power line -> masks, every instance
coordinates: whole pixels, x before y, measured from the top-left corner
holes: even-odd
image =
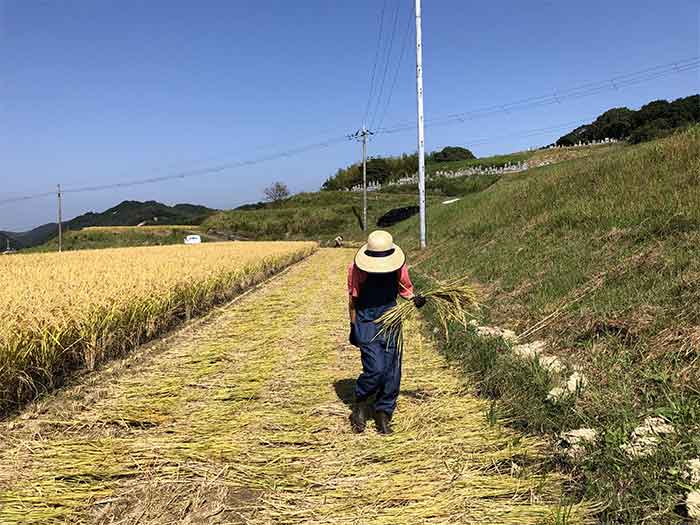
[[[387,102],[385,106],[377,126],[380,130],[383,123],[391,103],[391,102],[396,85],[407,46],[408,38],[411,34],[413,15],[409,9],[407,20],[406,29],[404,33],[398,65],[397,65],[387,100]]]
[[[328,147],[335,144],[346,141],[348,137],[344,136],[336,137],[327,140],[290,149],[268,155],[247,160],[231,162],[205,168],[183,171],[172,174],[136,180],[89,186],[62,188],[61,194],[91,192],[130,187],[172,180],[215,174],[231,169],[254,165]],[[12,203],[31,200],[56,195],[56,191],[39,193],[0,200],[0,206]]]
[[[387,0],[383,0],[383,2],[380,19],[377,44],[375,52],[374,64],[372,68],[369,93],[363,119],[363,126],[366,122],[369,114],[374,88],[374,83],[377,65],[380,52],[383,28],[383,23]]]
[[[633,85],[657,79],[671,74],[694,70],[700,66],[700,59],[694,58],[654,67],[596,82],[592,82],[572,88],[556,91],[552,94],[537,96],[506,104],[495,105],[472,111],[433,118],[427,121],[432,125],[448,124],[455,121],[461,122],[508,112],[546,106],[561,103],[566,100],[574,100]]]
[[[435,126],[450,124],[487,117],[492,115],[558,104],[568,100],[574,100],[651,81],[674,74],[697,70],[700,68],[700,57],[694,57],[648,68],[634,72],[609,78],[604,80],[592,82],[564,90],[557,90],[545,95],[536,96],[505,104],[500,104],[460,113],[451,114],[441,117],[426,119],[426,125]],[[413,129],[415,123],[407,123],[385,128],[376,129],[376,134],[389,134]]]
[[[551,126],[511,132],[510,133],[484,138],[470,139],[465,142],[471,147],[491,143],[505,138],[518,137],[524,138],[552,133],[553,132],[569,129],[573,126],[578,127],[595,118],[595,115],[587,118],[582,118]]]
[[[327,147],[333,144],[345,141],[347,137],[343,136],[320,142],[299,147],[253,159],[222,164],[217,166],[186,171],[181,172],[174,174],[127,182],[75,188],[65,188],[62,193],[78,193],[128,187],[137,185],[141,185],[170,180],[187,178],[197,176],[208,175],[218,173],[230,169],[253,165],[296,155],[310,151]]]
[[[55,196],[57,192],[48,192],[38,193],[27,195],[9,198],[3,199],[0,200],[0,205],[8,204],[18,202],[26,201],[44,197]]]
[[[397,0],[395,5],[393,22],[391,35],[387,49],[386,58],[378,97],[377,98],[375,109],[371,120],[370,129],[374,127],[374,123],[381,104],[383,93],[392,53],[395,37],[400,9],[400,4]]]
[[[532,97],[511,103],[496,105],[468,112],[448,115],[444,117],[429,119],[427,125],[432,127],[459,123],[506,112],[558,104],[568,100],[573,100],[650,81],[677,73],[699,70],[700,66],[700,57],[693,57],[598,81],[536,97]],[[121,188],[219,173],[227,170],[261,163],[328,147],[347,140],[347,136],[343,135],[326,140],[247,160],[220,164],[210,167],[178,172],[173,174],[136,180],[99,185],[70,188],[62,188],[62,193],[79,193]],[[56,197],[56,191],[49,191],[1,199],[0,206],[47,197]],[[375,134],[391,134],[414,129],[415,122],[407,126],[398,126],[387,128],[380,128]]]
[[[180,172],[173,174],[145,179],[90,186],[70,188],[63,188],[60,193],[77,193],[98,191],[136,186],[171,180],[214,174],[233,168],[255,165],[261,163],[288,157],[315,150],[325,148],[344,141],[349,137],[343,136],[291,149],[254,159],[223,164],[216,166]],[[470,145],[477,145],[492,140],[514,136],[530,136],[555,131],[584,123],[585,119],[579,119],[550,127],[532,129],[484,139],[476,139],[468,141]],[[1,200],[0,204],[15,202],[56,195],[54,191]],[[374,134],[367,130],[368,135]],[[349,138],[356,138],[355,134]],[[589,120],[596,117],[588,117]]]
[[[492,143],[503,139],[515,137],[522,138],[526,138],[543,135],[564,130],[569,130],[573,127],[581,126],[595,118],[595,116],[590,116],[586,118],[581,118],[545,127],[536,128],[514,131],[504,134],[496,135],[488,137],[473,138],[464,140],[464,143],[470,147]]]
[[[556,104],[560,104],[565,100],[573,100],[602,93],[613,89],[617,91],[621,88],[657,79],[675,73],[696,70],[700,65],[700,59],[687,60],[643,70],[633,73],[583,85],[565,90],[556,91],[552,94],[533,97],[510,103],[491,106],[469,112],[453,114],[442,117],[438,117],[428,120],[432,126],[446,124],[456,121],[462,122],[508,112],[546,106]],[[404,128],[411,129],[412,125],[407,124],[403,126],[381,130],[378,133],[400,131]]]

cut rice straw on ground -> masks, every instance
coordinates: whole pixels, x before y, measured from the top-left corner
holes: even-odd
[[[449,332],[448,327],[450,322],[454,322],[466,327],[467,322],[479,309],[478,294],[474,287],[463,283],[468,277],[463,277],[439,286],[421,294],[436,310],[437,317],[444,330],[445,336],[449,341]],[[414,314],[416,310],[413,301],[404,301],[389,310],[375,322],[382,325],[377,337],[384,336],[390,341],[395,341],[397,350],[401,353],[403,349],[403,343],[402,324]]]
[[[564,476],[541,473],[548,449],[543,441],[488,422],[484,415],[490,403],[469,396],[463,378],[447,365],[421,327],[419,315],[405,323],[407,349],[399,405],[391,437],[377,434],[372,423],[364,434],[353,434],[348,421],[355,378],[362,368],[358,354],[346,341],[346,290],[338,275],[345,270],[355,251],[326,249],[300,263],[273,283],[218,311],[206,323],[183,330],[161,346],[132,353],[130,357],[85,379],[91,381],[57,393],[0,427],[0,524],[164,524],[183,523],[270,525],[392,525],[482,523],[513,525],[552,523],[559,508]],[[576,505],[568,522],[579,524],[587,509]]]

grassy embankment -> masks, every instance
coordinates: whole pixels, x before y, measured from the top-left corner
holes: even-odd
[[[298,194],[282,202],[264,204],[260,207],[217,212],[201,225],[101,226],[64,231],[63,250],[95,249],[119,247],[181,244],[187,234],[200,234],[204,242],[226,240],[227,234],[239,239],[263,240],[308,239],[329,241],[339,234],[349,240],[360,241],[364,237],[361,228],[362,195],[356,192],[323,192]],[[425,167],[429,176],[438,171],[455,171],[473,166],[498,167],[530,159],[536,162],[544,160],[554,163],[602,152],[620,146],[612,145],[513,153],[465,161],[430,163]],[[497,182],[501,176],[496,174],[483,174],[455,178],[429,177],[426,186],[430,202],[438,202],[441,196],[462,196],[483,191]],[[374,227],[378,218],[391,209],[416,204],[417,185],[386,186],[381,192],[370,193],[368,210],[370,227]],[[55,238],[46,243],[23,251],[24,253],[57,251],[58,244]],[[124,208],[128,202],[115,208]]]
[[[426,168],[427,179],[426,184],[427,192],[437,195],[460,197],[485,190],[497,182],[503,175],[485,173],[453,178],[435,175],[439,172],[455,172],[469,168],[479,167],[488,168],[498,168],[527,161],[532,165],[553,164],[593,155],[596,155],[618,150],[624,146],[620,144],[606,144],[562,149],[526,151],[462,161],[444,162],[437,163],[433,162],[427,163]],[[396,186],[387,186],[381,191],[387,193],[417,193],[417,184]]]
[[[326,241],[331,240],[338,234],[349,240],[362,240],[365,236],[361,227],[362,205],[362,193],[326,191],[316,193],[302,193],[280,202],[267,204],[264,208],[249,210],[235,210],[222,212],[211,217],[202,224],[203,228],[220,232],[235,233],[244,237],[267,240],[280,239],[312,239]],[[413,194],[386,194],[379,192],[371,192],[368,196],[368,221],[371,229],[379,217],[394,208],[417,204],[417,196]]]
[[[70,230],[65,233],[62,241],[64,250],[69,251],[85,249],[96,249],[141,246],[154,246],[182,244],[185,236],[192,234],[200,235],[204,242],[220,240],[214,237],[208,236],[199,226],[179,225],[165,225],[163,226],[125,226],[89,227],[78,230]],[[22,250],[22,253],[36,253],[57,251],[59,241],[55,238],[37,247]]]
[[[459,197],[484,190],[498,181],[501,175],[496,174],[479,174],[466,177],[449,178],[435,175],[437,171],[444,172],[454,172],[474,167],[493,168],[499,168],[506,165],[526,161],[536,153],[531,151],[525,151],[508,154],[461,161],[439,162],[426,162],[426,192],[436,195]],[[382,193],[417,193],[417,183],[393,186],[386,186],[382,189]]]
[[[310,239],[328,241],[340,234],[347,240],[360,241],[366,237],[361,228],[362,194],[357,192],[323,191],[311,193],[302,193],[280,202],[265,204],[263,208],[225,211],[212,216],[202,224],[202,229],[235,234],[245,238],[270,240],[279,239]],[[443,196],[462,196],[480,192],[497,182],[501,176],[487,174],[455,178],[435,177],[427,183],[428,204],[439,203]],[[368,220],[370,229],[374,227],[378,218],[392,209],[417,204],[417,185],[386,186],[381,192],[370,192],[368,200]],[[467,161],[436,163],[427,165],[427,173],[431,174],[438,170],[453,171],[476,165],[498,167],[532,158],[538,159],[551,157],[554,153],[547,151],[534,151],[502,155]],[[579,148],[568,150],[567,156],[560,158],[551,158],[552,163],[604,151],[607,147]],[[555,154],[562,157],[564,149]]]
[[[150,340],[182,321],[203,313],[214,305],[230,299],[252,285],[315,251],[316,243],[221,243],[198,246],[169,246],[73,252],[58,254],[34,254],[0,258],[0,286],[5,292],[3,307],[0,311],[0,415],[60,383],[66,374],[78,368],[88,368]]]
[[[444,347],[446,354],[475,379],[479,394],[495,399],[494,410],[504,412],[516,427],[556,437],[563,431],[585,427],[598,431],[598,439],[576,460],[563,453],[552,460],[575,476],[570,496],[602,502],[600,520],[607,523],[676,522],[685,514],[684,499],[691,487],[682,474],[688,460],[700,456],[700,194],[700,127],[666,139],[624,149],[614,148],[601,155],[503,177],[489,191],[476,193],[448,206],[438,205],[429,208],[429,250],[425,253],[413,252],[414,273],[426,282],[469,274],[486,288],[485,321],[522,333],[529,328],[541,327],[522,342],[544,339],[548,344],[547,353],[559,356],[567,368],[564,378],[575,369],[588,380],[584,388],[558,402],[547,400],[548,392],[562,380],[538,362],[519,359],[502,339],[480,339],[470,330],[458,330]],[[648,416],[661,416],[674,427],[673,433],[654,436],[659,445],[636,457],[624,451],[634,429]],[[416,245],[416,217],[394,227],[397,240],[408,248]]]

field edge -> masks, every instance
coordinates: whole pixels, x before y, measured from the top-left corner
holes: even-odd
[[[5,369],[3,381],[4,397],[0,395],[0,421],[8,420],[29,404],[62,387],[73,377],[81,372],[92,371],[113,360],[124,356],[144,345],[152,343],[172,331],[182,328],[189,320],[200,319],[215,308],[231,302],[274,277],[285,270],[311,256],[319,250],[318,243],[306,241],[298,243],[307,245],[287,255],[275,257],[263,257],[257,264],[253,263],[246,267],[247,273],[239,282],[235,282],[227,291],[216,287],[209,290],[207,296],[199,297],[200,302],[195,306],[186,303],[186,290],[177,290],[178,294],[183,295],[182,308],[171,308],[169,318],[149,328],[149,332],[142,331],[125,344],[123,340],[111,334],[109,339],[121,341],[115,346],[107,346],[97,351],[85,348],[92,342],[85,343],[83,337],[62,346],[64,350],[70,350],[72,357],[84,350],[93,357],[86,362],[75,358],[53,370],[40,370],[36,373],[29,370],[15,370],[17,373],[13,379],[11,365],[0,366],[0,370]],[[25,388],[17,395],[6,395],[14,388]],[[226,283],[232,272],[224,272],[221,282]],[[101,337],[94,337],[91,342],[100,341]],[[42,379],[47,382],[41,383],[34,382]],[[190,287],[193,291],[198,282]],[[56,340],[57,345],[61,344],[61,340]],[[131,312],[126,312],[125,317],[129,316]]]

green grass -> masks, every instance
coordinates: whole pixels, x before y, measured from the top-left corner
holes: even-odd
[[[564,305],[563,314],[530,339],[547,339],[553,353],[582,370],[590,383],[577,400],[554,406],[545,400],[553,379],[546,370],[515,358],[501,340],[483,341],[464,329],[445,346],[446,353],[476,381],[481,394],[499,400],[495,406],[509,416],[515,426],[534,432],[556,433],[579,427],[593,427],[601,433],[601,440],[580,463],[557,458],[558,467],[570,470],[578,482],[572,489],[572,495],[606,503],[599,520],[606,523],[675,522],[682,520],[682,500],[687,489],[678,475],[685,460],[700,456],[700,143],[700,127],[663,140],[632,147],[609,149],[595,156],[505,176],[487,191],[471,194],[449,206],[430,206],[428,215],[429,251],[418,254],[416,246],[417,221],[414,217],[394,228],[395,236],[417,263],[413,271],[426,281],[447,279],[469,274],[486,288],[485,321],[522,332]],[[631,460],[619,450],[633,429],[648,415],[663,415],[677,429],[650,458]],[[571,302],[583,290],[590,290],[579,302]]]
[[[492,174],[484,174],[482,175],[475,175],[452,178],[442,177],[434,177],[426,181],[426,191],[428,194],[444,196],[462,196],[482,191],[494,184],[500,179],[500,175]],[[380,191],[383,193],[418,193],[417,184],[410,184],[406,185],[386,186]]]
[[[509,163],[512,164],[525,161],[532,157],[536,151],[524,151],[513,153],[460,161],[442,162],[437,163],[429,162],[426,166],[426,173],[431,175],[438,171],[456,171],[470,167],[482,166],[483,167],[502,167]]]
[[[197,226],[182,226],[174,225],[170,226],[118,227],[92,227],[79,230],[71,230],[64,232],[63,241],[63,249],[67,251],[87,249],[97,249],[136,246],[152,246],[178,244],[182,244],[185,236],[191,234],[201,235],[204,242],[215,239],[208,236]],[[36,247],[22,250],[22,253],[51,252],[58,250],[58,241],[56,238]]]
[[[624,145],[620,144],[606,144],[563,149],[528,151],[469,160],[438,163],[428,163],[426,170],[429,177],[426,183],[426,192],[442,196],[456,196],[460,197],[485,190],[498,181],[502,175],[496,174],[480,174],[451,178],[434,175],[437,171],[454,172],[470,167],[480,166],[485,167],[502,167],[509,163],[513,164],[526,161],[537,164],[543,162],[551,164],[559,163],[593,155],[606,154],[623,149]],[[385,193],[397,193],[410,192],[417,193],[417,184],[395,186],[386,186],[381,190]]]
[[[349,240],[362,240],[365,236],[361,228],[362,202],[362,193],[346,192],[322,191],[324,192],[298,194],[282,202],[269,204],[265,208],[252,210],[233,210],[220,213],[206,220],[202,227],[224,232],[233,233],[244,237],[265,240],[287,239],[294,240],[308,239],[330,241],[338,234]],[[387,194],[379,192],[371,192],[368,196],[368,220],[370,228],[375,227],[377,219],[385,213],[394,208],[417,204],[417,194]]]

